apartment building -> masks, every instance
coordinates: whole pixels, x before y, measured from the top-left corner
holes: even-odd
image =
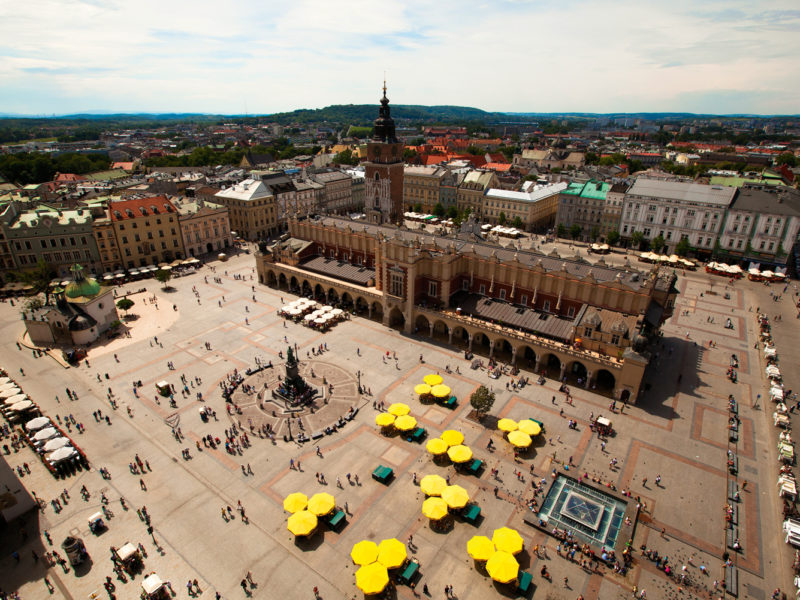
[[[144,198],[122,200],[109,203],[108,208],[124,268],[128,269],[171,262],[177,259],[186,258],[176,208],[164,195]]]
[[[246,179],[241,182],[218,192],[214,197],[216,202],[228,208],[231,230],[238,236],[244,239],[252,241],[269,237],[278,232],[278,222],[275,198],[264,182],[252,179]]]

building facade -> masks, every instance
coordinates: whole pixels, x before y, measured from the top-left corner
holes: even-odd
[[[238,236],[244,239],[252,241],[266,238],[278,232],[278,225],[275,198],[263,182],[252,179],[247,179],[215,194],[215,201],[228,208],[229,218],[232,230]]]
[[[68,277],[73,264],[80,261],[96,273],[101,267],[100,256],[92,230],[94,218],[89,208],[64,209],[41,205],[33,209],[21,210],[15,203],[9,206],[2,222],[3,232],[14,260],[14,268],[24,270],[36,267],[39,260],[43,260],[54,268],[60,277]]]
[[[314,182],[322,186],[321,200],[319,206],[319,211],[326,214],[344,214],[348,212],[353,203],[352,196],[352,178],[347,174],[337,170],[327,170],[329,171],[315,173],[311,176]]]
[[[122,258],[118,244],[114,227],[106,209],[103,217],[94,220],[93,227],[93,231],[99,254],[101,263],[101,269],[103,273],[116,271],[123,269],[123,263]]]
[[[389,100],[386,95],[386,86],[384,82],[379,116],[374,122],[373,135],[367,146],[367,160],[364,164],[365,174],[364,210],[369,223],[399,223],[404,212],[403,203],[404,170],[403,159],[403,143],[396,138],[394,121],[390,115]]]
[[[606,238],[611,231],[615,231],[619,232],[625,194],[629,188],[628,184],[622,183],[615,183],[607,192],[600,223],[600,233],[601,237]]]
[[[435,166],[406,166],[404,170],[403,185],[403,204],[406,210],[413,211],[419,203],[422,213],[432,214],[436,205],[441,202],[441,188],[442,182],[448,172],[446,168]]]
[[[663,238],[665,245],[664,253],[671,253],[682,239],[686,239],[700,257],[706,257],[710,255],[721,232],[726,212],[736,193],[736,189],[722,186],[712,186],[695,183],[649,179],[639,177],[625,195],[622,213],[620,233],[623,239],[630,239],[634,232],[641,232],[645,240],[650,241],[659,236]]]
[[[225,250],[232,246],[233,241],[231,233],[231,227],[227,208],[222,205],[198,199],[194,200],[182,198],[172,200],[178,212],[178,218],[185,254],[190,257],[196,257]]]
[[[746,260],[779,266],[785,265],[790,254],[797,241],[800,230],[800,193],[796,189],[783,186],[759,185],[745,185],[738,192],[726,214],[725,220],[720,236],[717,251],[721,258],[734,261]]]
[[[146,198],[123,200],[109,203],[109,212],[124,268],[129,269],[166,263],[185,258],[177,211],[172,203],[164,195]]]
[[[334,218],[289,221],[289,238],[271,245],[261,244],[255,259],[260,283],[337,304],[403,331],[433,338],[468,353],[484,354],[522,369],[591,388],[622,400],[636,401],[648,358],[648,339],[657,340],[660,324],[672,314],[676,293],[675,276],[653,271],[647,275],[549,257],[487,244],[456,245],[454,239],[406,230]]]
[[[600,236],[600,227],[606,204],[606,196],[611,187],[610,183],[591,180],[584,183],[576,182],[570,183],[567,188],[560,193],[556,218],[556,225],[569,229],[576,225],[581,228],[581,238],[585,239],[596,238]]]
[[[461,211],[465,211],[469,209],[470,213],[475,215],[479,218],[483,218],[484,214],[485,193],[490,189],[499,187],[499,181],[495,172],[491,171],[480,171],[476,170],[467,173],[457,191],[457,208]]]
[[[490,189],[486,192],[483,213],[483,220],[493,224],[498,224],[501,220],[515,227],[519,227],[529,231],[543,231],[554,225],[558,202],[559,193],[568,187],[566,183],[557,183],[531,186],[528,191],[512,191],[500,189]]]

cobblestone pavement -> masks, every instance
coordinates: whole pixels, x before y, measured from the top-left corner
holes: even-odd
[[[769,420],[771,411],[753,407],[756,393],[764,393],[763,364],[754,344],[755,322],[750,306],[769,303],[767,288],[748,282],[737,282],[725,300],[725,281],[699,272],[681,278],[679,304],[645,377],[649,387],[638,405],[610,414],[608,398],[573,388],[573,404],[567,404],[555,381],[508,391],[506,378],[489,380],[484,370],[472,371],[457,350],[399,333],[373,321],[355,317],[324,334],[281,320],[276,312],[291,296],[254,283],[252,256],[243,255],[173,282],[172,292],[148,282],[146,294],[134,294],[132,336],[92,348],[88,365],[65,369],[49,358],[37,359],[14,343],[21,333],[17,307],[0,303],[3,365],[12,375],[25,368],[20,383],[49,416],[72,414],[86,429],[75,436],[93,467],[61,481],[50,476],[27,448],[6,457],[13,468],[27,461],[31,470],[22,483],[48,501],[66,488],[71,499],[58,514],[50,506],[2,531],[0,588],[19,591],[23,598],[50,598],[41,578],[49,576],[56,598],[106,597],[101,584],[110,571],[109,546],[131,541],[146,546],[146,568],[171,581],[178,597],[187,597],[186,580],[197,578],[204,597],[242,598],[241,580],[249,570],[258,586],[250,590],[255,598],[311,598],[314,585],[325,599],[362,597],[355,586],[350,550],[359,539],[413,538],[421,575],[416,592],[426,585],[435,596],[449,583],[461,600],[504,594],[476,569],[466,552],[467,539],[505,525],[517,528],[526,542],[520,565],[534,574],[535,598],[629,598],[634,584],[651,598],[706,597],[715,579],[721,579],[727,480],[727,397],[732,394],[740,401],[739,482],[749,481],[738,515],[743,552],[738,556],[740,597],[767,598],[774,587],[789,588],[791,558],[779,535],[781,514],[775,487],[775,432]],[[558,556],[554,539],[525,523],[533,467],[537,481],[571,458],[576,472],[640,497],[646,509],[635,529],[632,545],[654,547],[679,568],[685,563],[693,586],[678,587],[645,559],[624,577],[605,571],[595,575]],[[305,431],[317,431],[355,406],[359,415],[336,433],[306,446],[282,441],[287,425],[279,410],[240,392],[233,398],[243,412],[228,418],[218,383],[234,370],[254,367],[256,357],[276,367],[253,377],[253,387],[273,386],[287,343],[297,344],[302,373],[319,386],[323,376],[335,386],[331,401],[301,415]],[[458,429],[487,468],[478,478],[432,461],[422,445],[382,435],[374,423],[376,403],[406,402],[430,439],[448,428]],[[420,513],[423,498],[412,477],[436,472],[463,486],[483,511],[477,528],[459,520],[445,533],[434,531]],[[329,490],[349,513],[341,532],[321,531],[309,542],[298,544],[287,530],[282,498],[295,490],[309,494]],[[46,529],[57,546],[67,534],[82,536],[92,557],[92,565],[65,573],[31,557],[50,548],[42,532]],[[532,451],[517,459],[493,424],[501,417],[540,419],[548,429]],[[251,445],[233,453],[195,445],[208,434],[222,438],[235,421],[249,429],[249,422],[270,424],[279,434],[275,444],[251,434]],[[774,304],[787,318],[775,335],[789,386],[796,386],[796,320],[788,299]],[[420,403],[411,390],[428,372],[440,372],[459,400],[456,410]],[[482,425],[469,418],[469,395],[482,383],[498,394],[490,417]],[[106,532],[96,537],[87,530],[87,517],[100,509],[100,492],[106,493],[114,515]],[[610,416],[616,433],[605,445],[588,430],[590,415]],[[157,395],[154,383],[165,380],[181,389],[180,374],[190,382],[188,394],[177,393],[175,409]],[[118,598],[137,598],[142,575],[126,583],[116,580]],[[386,487],[369,476],[379,463],[393,468],[396,478]],[[739,381],[735,385],[724,376],[732,353],[740,358]],[[128,466],[136,453],[153,468],[144,475],[130,474]],[[152,518],[154,542],[135,510],[145,505]],[[201,421],[198,409],[205,404],[218,413],[218,420]],[[303,361],[307,351],[326,342],[330,351]],[[372,396],[357,395],[358,373]],[[91,413],[110,414],[111,425],[96,422]],[[77,391],[80,400],[70,402],[64,395],[65,386]],[[120,408],[113,411],[106,396],[110,386]],[[409,587],[397,587],[397,597],[412,598]],[[84,484],[92,496],[84,502],[77,491]],[[99,467],[110,469],[111,480],[100,478]],[[236,512],[239,501],[246,510],[246,521]],[[538,575],[545,564],[553,581]],[[384,359],[387,352],[397,352],[398,361]],[[735,322],[732,330],[723,328],[728,316]],[[9,554],[16,549],[22,558],[18,564]],[[183,440],[175,439],[173,427],[181,429]],[[235,518],[222,518],[229,505]],[[135,397],[132,382],[143,382]]]

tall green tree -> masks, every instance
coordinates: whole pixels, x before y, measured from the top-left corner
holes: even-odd
[[[574,240],[578,239],[581,235],[582,231],[582,229],[580,225],[575,224],[570,227],[569,231],[570,237]]]
[[[481,385],[470,395],[470,404],[476,412],[480,418],[484,417],[491,409],[495,401],[495,394],[489,390],[486,386]]]
[[[170,280],[172,276],[171,270],[167,269],[159,269],[155,274],[155,279],[164,285],[164,289],[167,289],[168,285],[167,285]]]
[[[677,243],[675,249],[675,253],[679,256],[685,256],[691,251],[691,246],[687,238],[684,237]]]
[[[607,234],[606,239],[607,243],[612,246],[616,245],[619,241],[621,236],[618,230],[612,230]]]
[[[634,231],[631,235],[631,240],[632,246],[636,249],[640,249],[644,238],[644,234],[639,231]]]
[[[661,251],[665,246],[665,242],[664,238],[660,235],[658,235],[651,241],[650,245],[652,250],[657,253]]]
[[[507,222],[507,218],[505,212],[501,211],[499,214],[498,221],[499,225],[504,226]]]

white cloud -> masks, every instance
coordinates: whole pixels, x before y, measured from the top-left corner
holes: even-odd
[[[800,90],[800,14],[793,0],[773,0],[767,12],[744,0],[706,0],[701,7],[688,0],[636,2],[632,0],[502,0],[489,3],[472,0],[458,2],[295,0],[291,2],[241,0],[225,3],[185,0],[125,2],[118,0],[34,0],[0,6],[0,76],[4,88],[0,112],[68,112],[88,109],[226,112],[270,112],[338,103],[375,103],[384,71],[388,71],[390,96],[395,103],[468,105],[493,110],[526,111],[607,111],[798,112],[793,103]]]

